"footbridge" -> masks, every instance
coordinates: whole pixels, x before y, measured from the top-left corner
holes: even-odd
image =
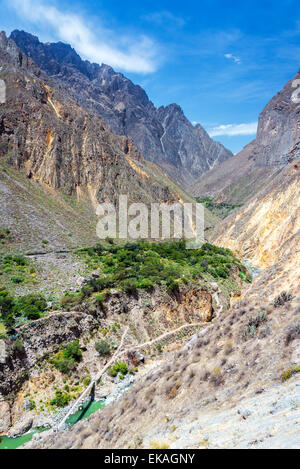
[[[92,380],[90,384],[71,407],[67,413],[58,425],[54,428],[54,432],[55,431],[61,430],[65,428],[66,422],[70,416],[76,413],[79,409],[86,401],[88,396],[90,400],[94,400],[95,392],[96,385],[107,370],[113,364],[117,357],[120,353],[123,346],[124,340],[129,328],[127,326],[122,336],[121,341],[118,348],[111,359]]]

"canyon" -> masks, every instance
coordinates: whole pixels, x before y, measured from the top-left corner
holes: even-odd
[[[203,173],[232,156],[231,152],[219,143],[212,140],[200,124],[193,126],[185,116],[181,108],[176,104],[156,108],[141,87],[133,84],[130,80],[107,65],[103,64],[100,66],[81,59],[74,49],[67,44],[59,43],[43,44],[36,37],[22,31],[17,30],[12,32],[10,37],[20,48],[29,57],[53,80],[65,87],[83,108],[101,116],[106,124],[117,134],[131,139],[145,158],[161,167],[175,182],[187,187]]]
[[[300,284],[300,143],[299,104],[293,98],[299,73],[269,102],[260,115],[257,138],[235,156],[211,139],[200,125],[192,127],[177,104],[156,109],[143,90],[106,65],[98,65],[83,61],[70,46],[63,44],[42,44],[35,36],[15,30],[8,39],[5,33],[0,34],[0,79],[6,83],[6,101],[0,105],[0,179],[1,259],[0,386],[0,434],[14,437],[39,428],[47,431],[33,434],[27,448],[110,449],[299,448]],[[127,194],[129,202],[163,203],[209,201],[205,211],[205,243],[199,250],[186,250],[183,241],[166,240],[160,243],[144,241],[120,243],[114,239],[98,240],[95,232],[97,203],[116,202],[120,194]],[[118,350],[118,358],[95,386],[96,400],[106,403],[104,407],[71,427],[54,431],[75,402]],[[34,299],[44,311],[26,310],[36,294],[43,296]],[[216,210],[229,206],[228,212],[219,217]]]

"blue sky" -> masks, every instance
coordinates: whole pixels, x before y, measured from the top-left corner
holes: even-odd
[[[75,0],[71,2],[51,0],[13,0],[9,2],[0,0],[1,14],[0,27],[8,33],[15,29],[23,29],[39,36],[42,41],[62,41],[70,43],[83,57],[92,61],[108,63],[144,88],[156,106],[179,103],[190,121],[201,123],[213,137],[236,153],[254,137],[257,119],[260,112],[272,96],[278,92],[288,80],[296,74],[300,65],[300,0],[203,0],[141,1],[93,0],[86,2]]]

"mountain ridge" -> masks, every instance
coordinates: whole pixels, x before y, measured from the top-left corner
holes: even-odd
[[[201,176],[190,188],[190,192],[195,196],[203,197],[208,196],[222,201],[237,202],[234,198],[240,191],[236,190],[243,178],[250,177],[253,184],[243,201],[252,197],[256,192],[258,187],[263,187],[264,183],[275,175],[292,161],[300,157],[300,104],[293,99],[293,94],[298,90],[294,86],[300,79],[300,70],[266,105],[259,115],[257,137],[246,146],[242,151],[223,162],[216,168]]]
[[[185,116],[180,106],[176,104],[156,108],[149,99],[146,93],[139,85],[135,85],[122,74],[116,72],[108,65],[98,65],[82,60],[72,47],[63,43],[42,44],[37,37],[23,31],[14,30],[10,36],[23,52],[34,60],[41,69],[53,79],[68,87],[69,92],[75,97],[81,106],[100,115],[115,133],[131,138],[145,158],[159,165],[175,182],[180,183],[183,187],[187,187],[203,173],[210,169],[216,162],[221,163],[233,154],[221,144],[212,140],[204,129],[199,125],[194,127]]]
[[[89,113],[78,105],[65,91],[64,87],[59,86],[45,75],[32,60],[22,53],[12,40],[8,39],[3,31],[0,35],[0,58],[2,66],[1,75],[7,85],[7,102],[1,105],[0,112],[1,141],[0,156],[5,157],[15,169],[23,168],[28,178],[36,178],[55,189],[61,189],[70,196],[81,186],[90,187],[94,199],[98,201],[114,201],[119,193],[128,193],[130,198],[150,200],[167,199],[173,200],[176,190],[172,193],[167,184],[174,185],[169,181],[163,183],[159,167],[150,167],[133,143],[125,137],[115,135],[104,123],[100,116]],[[174,197],[178,201],[182,194]]]

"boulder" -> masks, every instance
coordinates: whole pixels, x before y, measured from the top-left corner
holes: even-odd
[[[4,340],[0,340],[0,364],[4,364],[6,361],[8,357],[8,353],[5,342]]]
[[[0,434],[6,433],[9,430],[11,423],[10,408],[8,402],[4,401],[1,401],[0,404]]]
[[[15,438],[20,436],[28,432],[32,427],[33,422],[33,418],[28,416],[25,416],[25,417],[18,421],[11,429],[8,434],[9,437]]]

